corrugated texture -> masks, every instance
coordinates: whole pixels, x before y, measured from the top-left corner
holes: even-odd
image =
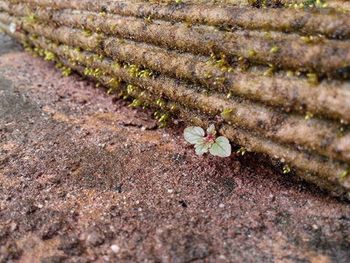
[[[291,3],[274,2],[264,3],[268,8],[256,8],[258,2],[250,3],[237,2],[214,4],[209,1],[178,2],[106,1],[70,1],[26,0],[22,1],[0,1],[0,21],[3,29],[50,60],[61,61],[66,69],[70,68],[103,84],[122,96],[135,97],[134,105],[145,105],[160,109],[162,115],[158,116],[164,123],[173,115],[181,116],[184,120],[204,126],[215,122],[220,131],[235,143],[249,150],[268,154],[294,168],[303,177],[339,195],[347,195],[350,189],[349,169],[350,159],[350,134],[347,129],[350,118],[350,17],[346,9],[325,8],[326,4],[318,2],[303,2],[307,8],[287,8]],[[346,1],[338,5],[346,7]],[[15,24],[16,32],[11,31]]]

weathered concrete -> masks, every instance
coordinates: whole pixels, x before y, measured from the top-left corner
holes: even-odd
[[[191,147],[185,145],[181,135],[182,125],[164,130],[156,130],[150,113],[131,109],[123,102],[114,100],[77,76],[62,78],[54,66],[19,50],[1,34],[0,42],[0,262],[6,262],[16,258],[22,262],[71,262],[106,261],[131,262],[139,261],[162,262],[242,262],[350,262],[350,208],[348,203],[344,203],[289,175],[282,175],[267,164],[261,156],[250,154],[223,159],[208,157],[197,157]]]

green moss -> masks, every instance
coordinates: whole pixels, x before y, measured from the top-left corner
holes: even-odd
[[[221,114],[221,117],[225,120],[229,119],[231,116],[233,112],[233,109],[224,109]]]
[[[232,91],[229,91],[226,96],[229,100],[232,96],[233,94],[233,92]]]
[[[310,112],[306,112],[305,119],[305,120],[309,120],[314,117],[314,114]]]
[[[296,2],[289,2],[285,4],[285,7],[296,8],[294,9],[312,8],[324,8],[328,7],[328,5],[325,0],[305,0],[305,1],[300,3]]]
[[[134,93],[136,89],[136,87],[130,84],[128,85],[127,86],[127,94],[130,95]]]
[[[47,61],[55,61],[56,59],[56,57],[54,53],[46,50],[44,52],[44,59]]]
[[[170,118],[168,114],[166,113],[165,113],[161,115],[158,121],[161,123],[165,123],[169,121]]]
[[[143,105],[142,101],[138,99],[134,99],[130,105],[128,106],[136,108],[142,106]]]
[[[233,69],[230,65],[227,60],[227,58],[225,54],[221,54],[220,57],[218,57],[213,53],[212,52],[208,61],[210,64],[215,66],[219,68],[221,71],[226,72],[232,72],[233,70]]]
[[[61,68],[61,70],[62,76],[67,77],[71,75],[72,73],[72,69],[68,67],[65,67]]]
[[[316,73],[307,73],[307,77],[308,83],[315,86],[319,83],[319,79]]]
[[[277,46],[275,45],[271,47],[270,52],[271,53],[273,54],[279,52],[280,50],[281,49]]]
[[[83,35],[86,37],[91,37],[93,34],[93,32],[89,30],[85,29],[83,31]]]
[[[150,70],[148,69],[144,69],[140,71],[139,70],[138,77],[143,78],[150,78],[153,74],[154,73]]]
[[[247,152],[247,149],[244,147],[240,147],[236,152],[238,154],[242,156],[246,154],[245,153]]]
[[[224,77],[215,77],[215,79],[213,83],[215,85],[224,85],[224,84],[226,80],[226,78]]]
[[[95,69],[86,67],[84,70],[84,75],[89,76],[91,76],[97,78],[102,76],[103,75],[101,70],[99,69]]]
[[[165,101],[160,98],[161,99],[157,99],[155,103],[158,107],[162,108],[166,105]]]
[[[120,86],[120,80],[113,78],[111,78],[107,83],[109,88],[107,92],[109,94],[113,94],[117,91],[119,90]]]
[[[256,56],[257,54],[257,52],[253,49],[252,49],[248,51],[248,57],[252,58]]]
[[[213,76],[211,72],[208,72],[204,74],[204,78],[209,79],[211,79]]]
[[[270,67],[262,74],[265,76],[269,76],[269,77],[274,75],[276,69],[274,65],[270,65]]]
[[[339,176],[340,179],[345,179],[349,176],[350,172],[350,167],[348,168],[342,172]]]
[[[137,65],[131,64],[127,64],[123,66],[125,67],[123,68],[127,69],[129,75],[133,77],[137,77],[140,71],[139,67]]]
[[[350,126],[345,123],[341,123],[340,127],[339,125],[337,136],[339,137],[343,137],[345,133],[349,133],[350,131]]]
[[[116,62],[113,62],[111,66],[113,70],[119,70],[121,66],[120,66],[119,62],[115,61]]]
[[[291,77],[295,76],[295,73],[293,71],[289,70],[287,72],[287,77]]]
[[[287,165],[284,165],[282,170],[283,172],[283,174],[287,174],[291,172],[291,168],[286,164]]]
[[[34,13],[33,13],[29,14],[29,15],[25,17],[25,22],[29,23],[27,24],[32,24],[36,22],[38,18],[37,17]]]

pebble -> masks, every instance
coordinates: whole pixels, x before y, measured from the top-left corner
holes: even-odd
[[[111,249],[114,253],[118,253],[120,251],[120,247],[117,245],[115,244],[110,247]]]
[[[93,231],[89,233],[87,237],[86,241],[89,246],[96,246],[100,245],[104,242],[104,238],[103,234],[100,233],[96,231]]]
[[[10,228],[11,233],[12,232],[16,230],[17,228],[17,224],[13,222],[12,224],[11,222]]]

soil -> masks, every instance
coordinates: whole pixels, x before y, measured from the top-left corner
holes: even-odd
[[[27,54],[7,37],[0,34],[0,262],[229,262],[350,262],[350,207],[348,203],[330,196],[314,186],[306,183],[291,174],[284,175],[263,156],[252,153],[242,155],[234,154],[229,158],[220,159],[208,156],[199,157],[194,154],[193,148],[185,143],[182,137],[183,125],[180,121],[165,129],[158,129],[150,111],[128,107],[128,103],[114,98],[77,75],[63,77],[53,64]]]

